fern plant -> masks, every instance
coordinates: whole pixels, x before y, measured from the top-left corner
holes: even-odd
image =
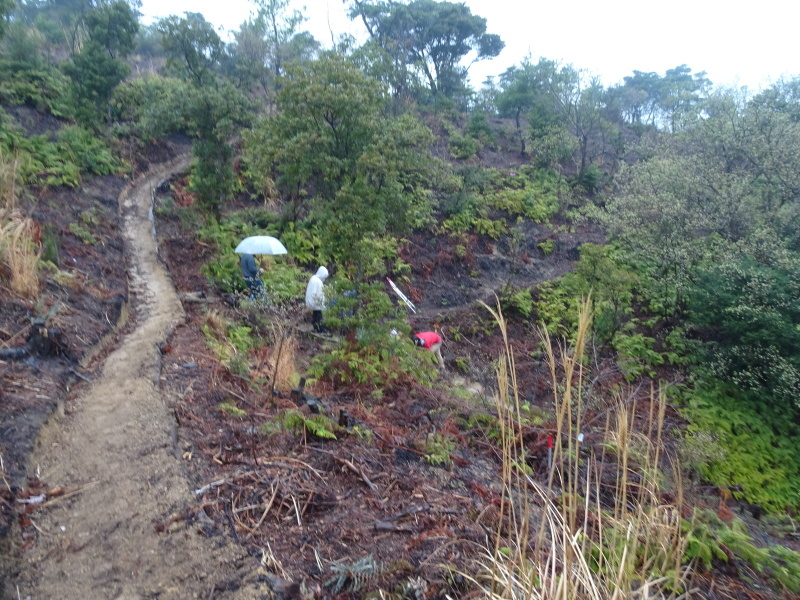
[[[318,438],[336,440],[337,437],[335,432],[339,430],[338,425],[325,415],[317,414],[306,417],[303,413],[296,409],[289,408],[276,415],[275,421],[263,423],[260,429],[262,433],[266,435],[271,435],[281,431],[285,431],[302,432],[304,436],[309,434]]]

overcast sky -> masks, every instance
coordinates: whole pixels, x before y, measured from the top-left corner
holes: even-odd
[[[606,86],[620,82],[635,70],[662,74],[669,69],[685,63],[695,72],[704,71],[714,84],[747,86],[754,90],[773,82],[781,76],[800,76],[800,60],[795,31],[800,13],[800,3],[783,0],[764,0],[748,4],[718,0],[672,0],[668,2],[633,0],[573,0],[569,2],[510,0],[465,0],[473,14],[487,18],[487,32],[499,34],[507,45],[498,58],[473,65],[470,72],[474,87],[478,87],[488,75],[498,75],[530,54],[535,62],[540,57],[561,61],[600,77]],[[146,20],[189,11],[202,13],[207,20],[224,31],[237,29],[254,8],[248,0],[143,0],[142,9]],[[292,0],[294,8],[304,8],[308,20],[304,27],[326,47],[331,47],[331,38],[348,32],[362,41],[366,35],[361,21],[350,21],[346,16],[346,5],[340,0]]]

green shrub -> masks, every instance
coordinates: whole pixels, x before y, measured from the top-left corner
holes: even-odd
[[[537,246],[542,252],[546,256],[553,252],[556,245],[555,240],[547,239],[537,244]]]
[[[654,377],[656,373],[655,368],[664,363],[664,357],[658,352],[654,350],[656,340],[639,333],[616,335],[613,342],[614,349],[618,352],[617,364],[627,380],[631,381],[643,375]]]
[[[450,455],[456,448],[456,444],[454,439],[438,434],[432,434],[427,437],[424,450],[426,461],[431,464],[436,466],[441,465],[449,465],[452,461]]]
[[[473,112],[470,116],[466,129],[466,133],[471,137],[479,141],[485,146],[492,148],[496,147],[496,137],[488,121],[486,114],[482,112]]]
[[[741,489],[733,494],[771,510],[782,510],[788,507],[800,508],[800,428],[797,424],[797,415],[785,407],[781,408],[761,403],[759,396],[716,381],[707,382],[700,380],[695,388],[685,392],[685,407],[681,410],[690,422],[689,432],[707,432],[715,437],[719,451],[717,459],[711,458],[704,464],[698,464],[698,469],[705,479],[716,485]]]
[[[682,527],[687,536],[687,545],[684,557],[684,562],[696,561],[704,570],[710,570],[716,562],[727,562],[730,554],[745,562],[756,572],[765,574],[771,581],[792,592],[800,592],[800,553],[779,545],[764,547],[756,546],[743,521],[739,519],[733,519],[729,526],[710,510],[697,511],[693,521],[682,521]]]
[[[61,117],[71,116],[71,109],[69,103],[69,80],[56,68],[47,66],[43,63],[33,63],[10,60],[0,60],[0,103],[6,105],[21,104]]]
[[[100,175],[113,174],[119,171],[121,166],[104,142],[90,131],[78,126],[69,126],[61,129],[58,134],[59,148],[65,157],[69,157],[70,161],[77,165],[82,172]]]
[[[613,343],[615,337],[631,319],[634,290],[639,278],[631,269],[616,259],[615,250],[612,246],[602,246],[589,243],[581,245],[580,258],[574,271],[557,280],[544,283],[538,287],[539,299],[535,306],[539,321],[547,328],[551,335],[571,337],[577,321],[577,308],[582,298],[592,297],[593,305],[593,328],[595,336],[603,343]],[[644,348],[636,349],[636,344],[645,343],[639,338],[622,342],[631,359],[647,358],[650,363],[657,360],[654,356],[635,356],[640,349],[644,353]]]
[[[481,147],[480,142],[474,138],[453,133],[450,136],[448,144],[449,149],[452,156],[457,159],[462,160],[468,159],[473,157],[477,154]]]
[[[328,309],[324,315],[327,326],[347,332],[337,347],[314,357],[309,372],[315,379],[322,379],[343,385],[360,385],[373,388],[393,389],[399,385],[417,382],[424,384],[430,383],[436,375],[435,358],[432,353],[419,350],[407,336],[409,329],[402,319],[401,308],[385,292],[381,283],[359,285],[355,298],[338,297],[335,309]],[[393,328],[399,335],[390,335]]]
[[[500,297],[501,306],[504,314],[509,314],[516,313],[527,319],[533,313],[534,303],[530,288],[514,289],[510,287],[503,291]]]
[[[688,296],[691,323],[704,340],[701,347],[701,359],[714,376],[761,395],[765,402],[800,406],[800,304],[797,292],[800,287],[800,268],[787,260],[784,266],[764,264],[747,255],[724,259],[718,264],[700,273]]]

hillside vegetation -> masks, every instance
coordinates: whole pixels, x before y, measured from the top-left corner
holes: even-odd
[[[345,37],[329,50],[301,29],[304,17],[284,0],[257,0],[252,15],[226,43],[200,13],[172,16],[145,28],[129,3],[77,0],[0,1],[0,354],[2,381],[22,381],[24,334],[32,317],[66,334],[56,354],[68,378],[76,373],[80,331],[93,343],[112,330],[128,299],[113,207],[85,196],[95,181],[116,189],[150,165],[191,144],[192,165],[156,192],[155,216],[162,255],[186,301],[187,324],[165,343],[164,373],[189,372],[197,381],[169,378],[161,384],[179,419],[185,461],[196,484],[228,482],[199,495],[206,515],[256,554],[271,574],[302,581],[305,597],[676,598],[692,595],[787,599],[800,594],[800,548],[794,519],[800,506],[800,78],[782,80],[761,91],[719,87],[684,64],[661,74],[635,71],[619,85],[606,87],[575,66],[528,56],[477,91],[467,87],[467,62],[497,56],[504,42],[464,5],[432,0],[353,2],[350,15],[370,33],[361,47]],[[276,236],[289,255],[260,258],[267,302],[249,298],[234,249],[242,238],[258,234]],[[21,449],[4,436],[0,443],[4,532],[17,515],[12,506],[29,482]],[[321,265],[329,268],[327,337],[313,334],[301,302],[309,276]],[[409,333],[436,328],[444,338],[446,373],[410,341]],[[0,392],[0,426],[28,409],[20,386]],[[316,523],[319,535],[289,540],[280,527]],[[303,460],[302,475],[276,474],[274,461]],[[384,282],[388,275],[419,309],[413,315]],[[83,310],[93,327],[68,329],[69,318]],[[76,256],[96,262],[97,272],[76,265]],[[320,482],[322,470],[337,474],[329,489]],[[403,529],[400,519],[418,514],[415,528]]]

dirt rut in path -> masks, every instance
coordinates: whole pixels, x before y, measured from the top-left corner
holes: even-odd
[[[242,582],[253,569],[255,562],[221,535],[205,538],[194,524],[193,497],[174,447],[176,422],[160,396],[156,385],[160,372],[160,355],[157,345],[184,314],[174,288],[160,262],[149,216],[152,188],[171,173],[187,167],[185,157],[156,169],[120,195],[132,289],[136,299],[138,326],[107,359],[101,374],[78,400],[61,428],[33,459],[48,487],[81,488],[77,494],[58,501],[32,515],[40,534],[36,547],[24,555],[14,593],[31,600],[62,599],[114,599],[261,598],[255,581],[243,587]]]

